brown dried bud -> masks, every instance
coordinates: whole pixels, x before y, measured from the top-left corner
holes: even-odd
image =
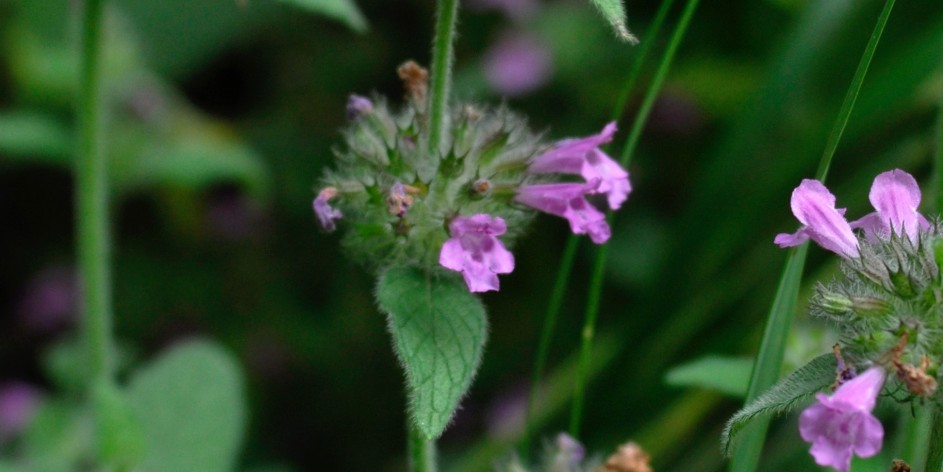
[[[890,472],[911,472],[911,467],[904,461],[900,459],[894,459],[891,465]]]
[[[428,89],[428,79],[429,75],[428,71],[413,60],[408,60],[398,67],[397,72],[400,79],[403,80],[407,99],[411,100],[417,105],[421,107],[424,105]]]
[[[898,377],[907,387],[910,392],[918,396],[927,397],[933,394],[937,388],[938,384],[937,380],[926,372],[929,366],[929,358],[924,356],[919,367],[909,364],[895,363]]]
[[[650,456],[637,444],[631,441],[621,446],[620,446],[616,452],[608,458],[605,464],[599,468],[596,472],[653,472],[649,464]]]
[[[482,179],[475,181],[472,185],[472,192],[479,195],[485,195],[489,193],[492,187],[491,183],[487,180]]]

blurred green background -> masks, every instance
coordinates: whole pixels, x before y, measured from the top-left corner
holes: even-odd
[[[405,470],[404,382],[373,299],[371,275],[344,259],[337,236],[319,231],[310,207],[319,176],[330,164],[344,124],[347,94],[380,93],[396,103],[403,93],[394,68],[408,58],[428,64],[435,2],[410,0],[311,1],[308,9],[276,0],[111,0],[108,6],[105,61],[108,153],[112,163],[116,327],[125,373],[177,341],[195,337],[216,339],[235,355],[245,378],[249,415],[238,470]],[[581,441],[602,455],[631,437],[652,453],[655,470],[708,471],[723,469],[718,437],[725,421],[740,405],[745,361],[724,367],[720,391],[698,386],[711,380],[664,381],[669,368],[709,355],[753,356],[785,254],[771,243],[775,233],[796,229],[788,204],[792,188],[813,173],[852,74],[883,2],[871,0],[740,0],[700,5],[629,170],[635,191],[614,223],[608,270]],[[27,386],[44,399],[68,390],[57,356],[75,333],[72,172],[78,0],[0,0],[0,354],[0,387]],[[574,0],[467,0],[460,13],[455,92],[461,100],[508,104],[553,139],[596,133],[609,118],[638,48],[619,42],[589,4]],[[943,94],[943,3],[930,0],[897,3],[834,162],[829,185],[849,214],[863,214],[872,177],[897,166],[913,173],[924,186],[925,203],[936,197],[929,178],[936,117]],[[477,471],[509,456],[517,441],[542,319],[569,228],[559,219],[542,216],[515,250],[517,268],[502,280],[501,292],[485,294],[491,329],[482,369],[440,447],[445,470]],[[583,244],[554,341],[540,430],[547,438],[564,429],[593,247]],[[775,423],[761,470],[814,470],[791,417]],[[787,353],[789,368],[827,351],[833,340],[823,325],[800,314]],[[629,28],[642,37],[658,7],[656,2],[628,2]],[[837,270],[836,260],[816,247],[807,266],[808,280],[826,279]],[[612,153],[620,149],[642,95],[638,90],[622,118]],[[0,453],[16,455],[18,438],[0,425]],[[654,48],[659,57],[681,7],[677,4]],[[651,59],[641,78],[647,85],[656,61]]]

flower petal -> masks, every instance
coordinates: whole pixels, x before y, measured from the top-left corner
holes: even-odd
[[[842,215],[841,211],[835,208],[835,198],[822,183],[816,180],[804,179],[800,185],[793,192],[791,202],[792,211],[798,220],[806,226],[808,236],[822,247],[847,257],[859,257],[857,239],[848,223]]]
[[[875,455],[881,450],[884,434],[884,430],[880,421],[871,414],[867,414],[862,420],[854,447],[854,453],[861,457],[870,457]]]
[[[780,246],[781,248],[797,246],[809,240],[808,229],[804,227],[792,234],[786,233],[779,233],[774,239],[774,243]]]
[[[811,445],[810,452],[818,465],[826,466],[830,466],[841,472],[848,472],[851,463],[852,453],[852,447],[832,441],[828,437],[822,436]]]
[[[921,199],[921,194],[918,184],[912,175],[899,169],[895,169],[880,174],[875,178],[869,195],[869,199],[883,222],[885,230],[899,234],[907,234],[913,242],[918,239],[921,215],[916,211]]]
[[[845,403],[856,409],[863,411],[870,411],[874,408],[877,397],[883,385],[885,378],[885,373],[883,369],[879,367],[872,367],[855,377],[843,383],[835,392],[830,399],[833,401]]]

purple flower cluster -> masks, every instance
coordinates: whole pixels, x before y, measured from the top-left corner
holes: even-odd
[[[866,458],[876,455],[881,450],[884,433],[882,425],[871,413],[885,379],[885,371],[879,367],[873,367],[844,383],[830,397],[821,393],[817,395],[818,402],[804,410],[799,419],[800,436],[812,444],[810,452],[818,465],[830,466],[841,472],[845,472],[849,470],[853,454]]]
[[[441,202],[428,194],[430,188],[444,188],[426,184],[421,188],[398,180],[383,190],[386,194],[387,214],[396,218],[392,233],[407,234],[418,222],[405,220],[414,213],[420,218],[443,214],[454,215],[445,219],[448,230],[448,238],[441,247],[437,263],[446,269],[461,272],[470,292],[482,292],[499,289],[498,274],[509,274],[514,268],[514,258],[498,237],[506,233],[508,224],[505,219],[523,211],[513,207],[515,203],[565,218],[574,234],[587,234],[594,243],[601,244],[610,239],[611,231],[604,214],[586,199],[592,195],[604,195],[609,209],[619,209],[631,191],[628,172],[600,149],[601,145],[611,141],[616,131],[616,123],[608,123],[600,133],[586,137],[561,140],[542,153],[535,144],[529,155],[535,155],[511,182],[498,182],[497,185],[510,190],[503,195],[512,196],[513,202],[498,198],[470,208],[448,206],[432,209],[429,202]],[[363,183],[341,181],[332,186],[324,187],[313,201],[313,210],[321,227],[327,231],[334,231],[338,220],[344,218],[342,212],[331,205],[331,201],[348,193],[363,192]],[[352,95],[348,105],[348,114],[355,122],[368,115],[380,117],[378,109],[369,99]],[[530,184],[535,176],[548,174],[579,175],[584,181],[576,182]],[[470,191],[484,199],[493,186],[489,180],[480,178],[471,185]],[[417,224],[436,228],[441,219]]]
[[[515,200],[523,204],[551,214],[566,218],[574,234],[588,234],[594,243],[601,244],[608,240],[611,233],[604,214],[589,203],[584,196],[595,194],[605,194],[610,209],[619,209],[631,191],[628,173],[598,147],[610,141],[617,129],[614,122],[605,126],[601,133],[587,137],[560,141],[551,149],[535,158],[528,167],[528,171],[535,174],[557,173],[579,175],[585,179],[586,183],[564,183],[529,185],[521,188]]]
[[[547,151],[533,159],[528,168],[529,172],[535,174],[559,173],[580,175],[587,181],[583,183],[561,183],[526,185],[519,188],[514,201],[547,213],[566,218],[574,234],[588,234],[594,243],[601,244],[609,239],[611,232],[604,214],[586,200],[586,195],[605,194],[610,208],[618,209],[631,191],[627,172],[598,147],[610,141],[616,130],[615,123],[610,123],[599,134],[583,138],[563,140]],[[505,233],[506,227],[503,219],[482,214],[467,218],[458,216],[450,225],[451,238],[443,246],[439,262],[446,268],[462,272],[470,291],[479,292],[499,289],[496,274],[512,272],[513,268],[513,257],[495,236]]]
[[[837,209],[835,205],[836,199],[822,183],[816,180],[806,179],[793,191],[791,202],[792,212],[803,225],[796,233],[781,233],[773,241],[781,247],[796,246],[811,239],[824,248],[847,258],[857,258],[859,254],[858,240],[852,229],[862,229],[869,240],[886,239],[893,235],[905,235],[914,243],[918,242],[920,230],[929,228],[929,222],[917,211],[921,198],[921,192],[914,178],[906,172],[897,169],[878,174],[870,190],[869,199],[876,211],[850,223],[844,217],[845,209]]]

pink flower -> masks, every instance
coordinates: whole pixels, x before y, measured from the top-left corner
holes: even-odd
[[[514,268],[514,257],[496,237],[505,233],[507,228],[505,221],[499,217],[493,217],[487,214],[477,214],[470,217],[456,217],[449,225],[451,238],[444,243],[439,256],[439,263],[446,268],[462,272],[465,282],[471,292],[482,292],[499,289],[498,275],[512,272]]]
[[[856,221],[851,223],[851,228],[862,228],[871,237],[888,237],[891,233],[900,234],[906,233],[909,238],[915,243],[919,240],[919,230],[929,228],[929,223],[924,216],[917,212],[921,197],[921,193],[916,181],[910,174],[899,169],[895,169],[880,174],[876,177],[870,190],[869,199],[876,211],[867,215]]]
[[[823,184],[816,180],[804,179],[792,194],[791,203],[792,212],[803,225],[795,234],[782,233],[776,236],[774,242],[781,247],[797,246],[810,238],[824,248],[834,252],[845,257],[856,258],[859,254],[857,238],[844,216],[845,209],[835,209],[835,198]]]
[[[313,201],[313,208],[321,227],[327,231],[334,231],[336,228],[334,221],[339,219],[343,216],[341,212],[331,207],[328,202],[332,198],[337,195],[337,190],[332,187],[325,187]]]
[[[571,183],[565,183],[532,185],[521,187],[515,197],[515,201],[548,213],[566,218],[569,223],[574,234],[588,234],[594,243],[601,244],[609,239],[611,232],[604,214],[591,205],[585,198],[586,194],[594,193],[601,183],[600,179],[595,179],[587,184]]]
[[[841,385],[831,397],[820,393],[816,396],[819,402],[802,411],[799,421],[800,434],[805,441],[812,443],[810,452],[818,465],[830,466],[841,472],[845,472],[849,470],[853,453],[861,457],[870,457],[878,453],[881,449],[884,432],[882,425],[871,413],[885,378],[884,370],[876,366]]]
[[[610,142],[616,130],[616,122],[611,122],[605,126],[601,133],[587,137],[560,141],[550,150],[536,157],[529,166],[528,171],[535,173],[560,173],[581,175],[587,182],[599,179],[600,184],[592,193],[606,193],[610,209],[617,210],[626,199],[632,188],[628,179],[629,175],[621,166],[599,149],[600,145]]]

